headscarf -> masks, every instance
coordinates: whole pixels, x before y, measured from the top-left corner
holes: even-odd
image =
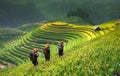
[[[34,48],[32,52],[35,53],[37,52],[37,48]]]
[[[61,41],[60,44],[60,45],[64,45],[63,44],[64,41]]]
[[[45,46],[45,48],[49,48],[49,44],[47,43]]]

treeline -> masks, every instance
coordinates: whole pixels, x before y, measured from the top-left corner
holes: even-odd
[[[72,15],[73,16],[79,17],[92,24],[93,23],[90,19],[89,13],[88,13],[83,10],[79,8],[75,9],[77,10],[71,11],[73,10],[69,11],[68,11],[67,16],[69,19]]]

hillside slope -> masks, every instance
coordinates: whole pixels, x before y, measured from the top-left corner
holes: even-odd
[[[18,41],[13,43],[9,48],[3,49],[3,51],[6,50],[6,52],[0,52],[1,54],[1,59],[5,61],[9,61],[14,64],[18,65],[18,67],[13,68],[6,70],[1,71],[1,75],[5,75],[3,76],[10,75],[18,76],[25,75],[27,76],[32,75],[39,76],[46,75],[44,76],[51,75],[63,75],[67,74],[72,75],[78,74],[76,75],[85,75],[87,71],[89,73],[86,74],[91,75],[109,75],[108,71],[104,68],[99,68],[105,66],[103,65],[95,65],[98,64],[104,64],[100,61],[106,62],[105,64],[107,63],[107,66],[110,70],[111,74],[113,70],[113,67],[117,62],[119,54],[118,51],[119,47],[115,48],[113,47],[109,47],[115,44],[119,44],[118,43],[114,41],[117,39],[119,39],[118,34],[119,30],[114,33],[115,31],[113,33],[109,34],[102,38],[102,44],[104,44],[105,45],[101,45],[100,40],[101,36],[109,32],[114,30],[115,24],[114,22],[104,24],[104,26],[101,25],[101,28],[105,30],[103,30],[98,32],[94,32],[93,27],[94,26],[77,26],[77,25],[60,22],[54,22],[52,23],[47,23],[31,32]],[[39,63],[38,67],[33,67],[33,66],[29,60],[28,57],[29,52],[35,47],[41,49],[42,51],[43,47],[43,45],[47,42],[49,42],[51,45],[51,61],[49,62],[44,62],[43,54],[40,54]],[[62,59],[57,57],[56,47],[58,46],[56,46],[60,40],[64,40],[65,42],[65,55]],[[109,38],[114,42],[116,43],[109,44]],[[86,41],[88,41],[96,37],[100,37],[96,39],[89,42]],[[110,48],[116,52],[108,52],[108,50],[110,51],[111,50]],[[75,72],[70,72],[74,69],[78,71]],[[112,34],[116,39],[114,40],[111,36]],[[110,59],[112,58],[117,61],[114,61],[114,62]],[[96,72],[92,72],[90,72],[94,70],[97,69]],[[107,58],[101,57],[104,56],[102,55],[107,56]],[[85,63],[89,63],[87,62],[91,63],[85,65]],[[104,69],[104,70],[106,72],[100,71]],[[99,58],[96,58],[96,56],[99,56]],[[80,69],[83,72],[79,72]],[[106,45],[106,48],[103,46]],[[108,66],[113,65],[110,67],[108,67]],[[98,46],[100,46],[99,48],[98,50]],[[91,64],[94,66],[90,66]],[[72,65],[76,65],[75,67]],[[86,68],[87,70],[86,72],[85,70]],[[87,42],[86,44],[83,43]],[[87,68],[88,66],[90,67],[88,68]],[[108,44],[105,43],[107,42]],[[99,52],[97,51],[100,50]],[[106,52],[105,54],[103,53]],[[113,55],[115,54],[116,56]],[[111,60],[106,60],[109,59]],[[110,63],[107,62],[112,62]],[[27,68],[22,68],[25,67]],[[108,41],[107,39],[108,37]],[[112,71],[111,70],[112,67]]]
[[[4,48],[6,45],[8,43],[13,40],[19,39],[19,38],[25,34],[23,31],[12,28],[0,28],[0,49]]]
[[[20,0],[22,1],[16,0],[11,0],[13,1],[5,0],[0,0],[0,26],[13,26],[11,27],[19,26],[23,24],[34,22],[39,22],[43,20],[49,20],[62,19],[66,18],[68,13],[71,12],[71,13],[76,11],[75,16],[81,16],[80,18],[84,19],[84,21],[88,21],[88,19],[90,20],[89,22],[96,24],[102,23],[106,21],[112,20],[120,18],[120,14],[119,16],[120,10],[120,0],[49,0],[30,0],[31,1],[25,0]],[[78,9],[83,10],[81,11],[77,11]],[[81,12],[84,12],[83,14],[80,15]],[[86,14],[85,17],[83,15],[84,13]],[[86,18],[87,15],[88,18]]]

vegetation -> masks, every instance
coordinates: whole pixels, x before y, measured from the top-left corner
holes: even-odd
[[[114,70],[120,70],[119,65],[119,39],[119,28],[115,31],[114,31],[116,23],[120,23],[119,22],[115,21],[117,22],[110,22],[103,24],[99,25],[102,29],[102,30],[98,32],[94,32],[93,28],[95,27],[91,26],[78,26],[78,25],[61,22],[55,22],[47,23],[35,29],[27,34],[22,38],[16,41],[10,42],[12,43],[0,51],[0,57],[1,61],[12,63],[12,64],[17,65],[17,67],[6,69],[0,71],[0,75],[9,76],[13,75],[14,76],[44,76],[53,76],[51,75],[58,76],[69,75],[73,76],[74,75],[78,76],[87,75],[102,75],[100,76],[107,75],[112,75]],[[30,53],[33,48],[39,48],[40,59],[38,57],[39,65],[36,67],[33,66],[28,58],[29,53]],[[44,61],[44,57],[42,53],[42,49],[43,49],[45,43],[47,43],[47,42],[51,44],[51,58],[50,62],[46,62]],[[57,54],[57,46],[59,41],[61,41],[62,40],[66,41],[65,42],[65,54],[63,57],[59,58]],[[118,45],[115,47],[113,46]]]
[[[68,19],[69,17],[74,16],[79,17],[92,24],[92,23],[89,19],[89,17],[90,19],[89,14],[78,8],[76,11],[69,11],[67,14]]]
[[[103,23],[103,22],[120,18],[119,14],[120,12],[120,1],[118,0],[49,0],[30,0],[31,1],[25,0],[20,0],[22,1],[16,0],[11,0],[13,1],[7,0],[0,0],[0,19],[0,25],[3,26],[19,26],[23,24],[35,22],[39,22],[43,20],[57,20],[55,19],[59,20],[62,19],[63,21],[69,11],[72,11],[81,13],[80,16],[87,21],[91,22],[95,24]],[[77,11],[78,8],[83,11]],[[89,15],[89,19],[88,21],[88,17]],[[78,13],[75,14],[79,15]],[[81,22],[80,20],[79,24]],[[84,15],[81,15],[82,14]]]
[[[42,22],[40,23],[31,23],[22,25],[19,27],[17,27],[17,29],[22,31],[26,32],[26,33],[31,31],[38,27],[39,26],[43,24]]]
[[[23,31],[15,29],[9,28],[0,28],[0,49],[4,48],[7,44],[8,43],[13,40],[19,39],[19,38],[25,34]]]

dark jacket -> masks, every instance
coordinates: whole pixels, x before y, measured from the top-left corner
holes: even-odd
[[[50,55],[50,49],[48,48],[44,48],[43,53],[44,51],[44,55]]]
[[[37,62],[38,53],[34,53],[32,51],[30,54],[30,60],[33,62]]]
[[[63,47],[63,45],[58,45],[58,49],[61,50],[63,50],[64,45]]]

